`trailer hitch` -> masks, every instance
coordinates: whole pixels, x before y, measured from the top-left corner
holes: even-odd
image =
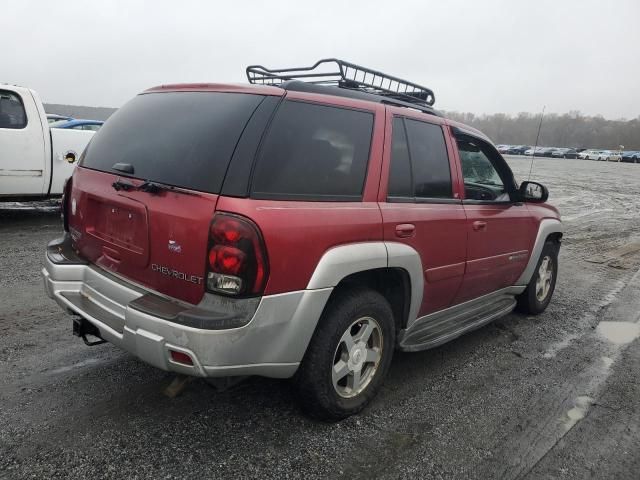
[[[81,338],[87,346],[94,346],[102,344],[107,342],[100,335],[99,329],[85,319],[81,317],[73,317],[73,335]],[[95,341],[91,341],[87,339],[87,335],[90,335],[99,339],[100,340]]]

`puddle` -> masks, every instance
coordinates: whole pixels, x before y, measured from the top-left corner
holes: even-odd
[[[618,345],[630,343],[640,336],[640,323],[610,321],[602,321],[597,328],[598,333],[612,343]]]

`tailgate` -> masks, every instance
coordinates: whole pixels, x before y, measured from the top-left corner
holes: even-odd
[[[140,94],[113,114],[90,141],[73,176],[71,193],[70,232],[81,255],[102,268],[163,294],[196,304],[204,294],[204,281],[208,235],[218,196],[235,148],[246,125],[264,98],[260,95],[222,92],[192,92],[169,91]],[[143,191],[138,188],[143,184],[156,186],[150,191]]]
[[[79,167],[76,172],[73,181],[69,221],[70,231],[76,248],[82,256],[99,267],[157,292],[191,303],[198,303],[204,292],[204,280],[208,232],[218,196],[214,194],[195,192],[191,194],[162,191],[153,194],[141,191],[117,191],[111,185],[120,177],[108,173],[95,171]],[[129,183],[137,185],[143,182],[126,178]]]

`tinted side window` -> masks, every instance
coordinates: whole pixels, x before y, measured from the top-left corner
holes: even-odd
[[[413,120],[405,119],[412,165],[415,197],[422,198],[452,198],[452,185],[450,168],[443,131],[441,126]]]
[[[413,197],[413,184],[411,170],[411,165],[406,134],[403,121],[401,118],[396,117],[393,119],[392,134],[391,161],[389,175],[388,196],[403,197]]]
[[[285,101],[278,110],[266,138],[254,172],[251,196],[258,198],[317,200],[358,200],[362,195],[371,140],[373,123],[372,113],[294,101]]]
[[[27,117],[22,100],[19,95],[9,91],[0,90],[0,128],[15,129],[21,129],[26,127],[27,123]]]

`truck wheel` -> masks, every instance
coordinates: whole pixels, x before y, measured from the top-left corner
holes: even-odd
[[[360,288],[338,293],[324,311],[295,378],[298,395],[302,409],[312,417],[325,421],[338,421],[361,411],[376,395],[388,371],[395,346],[395,326],[391,309],[385,298],[375,291]]]
[[[546,242],[544,246],[532,277],[526,289],[517,298],[517,305],[516,309],[521,312],[529,314],[538,314],[543,312],[547,307],[552,297],[555,287],[558,270],[558,246],[553,242]]]

